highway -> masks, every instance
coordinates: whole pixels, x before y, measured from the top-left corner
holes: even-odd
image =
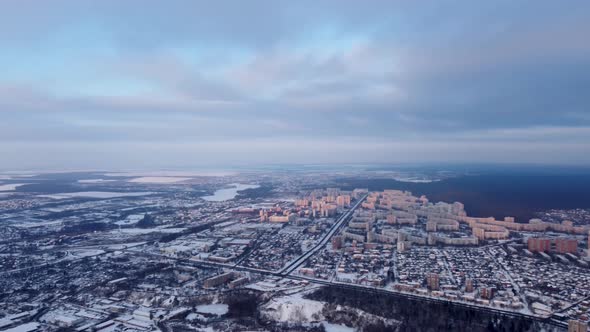
[[[225,268],[240,271],[250,272],[283,277],[287,277],[288,276],[308,259],[324,247],[335,233],[341,228],[344,223],[350,219],[354,211],[365,199],[368,196],[366,195],[361,198],[345,213],[341,215],[330,229],[319,242],[298,258],[287,265],[277,272],[238,265],[239,263],[230,264],[198,260],[176,258],[160,254],[144,252],[131,249],[132,250],[122,250],[127,252],[147,256],[157,257],[161,259],[166,259],[173,260],[209,268]]]
[[[510,317],[521,318],[541,322],[562,328],[568,324],[553,317],[545,317],[498,308],[459,301],[452,301],[448,299],[399,291],[392,289],[331,281],[301,276],[293,273],[305,263],[308,259],[326,246],[330,240],[352,216],[355,210],[360,206],[367,196],[361,198],[347,211],[340,216],[320,241],[302,255],[278,271],[272,271],[239,265],[239,263],[227,264],[215,262],[173,257],[147,252],[137,248],[110,249],[102,247],[103,252],[97,255],[103,255],[117,251],[123,251],[131,254],[173,261],[188,266],[210,268],[221,268],[238,271],[254,273],[267,276],[284,278],[294,280],[305,281],[316,284],[346,290],[367,292],[373,294],[397,297],[410,300],[449,305]],[[35,266],[0,272],[0,275],[22,272],[29,269],[40,268],[60,263],[62,261],[55,261]],[[68,261],[72,262],[82,258],[77,258]],[[585,298],[572,305],[576,305]],[[561,311],[569,309],[569,307]]]
[[[290,263],[286,266],[279,270],[279,274],[283,276],[289,275],[303,264],[306,260],[324,247],[335,233],[340,229],[342,225],[350,219],[355,209],[366,199],[367,195],[366,195],[361,198],[345,213],[339,217],[339,218],[326,235],[313,247],[304,254],[297,259]]]
[[[425,295],[414,294],[380,287],[345,283],[312,278],[304,276],[294,275],[242,266],[213,262],[181,258],[177,258],[134,250],[124,250],[124,251],[138,255],[157,257],[161,259],[174,261],[186,266],[206,268],[222,268],[245,272],[256,273],[262,275],[273,277],[280,277],[293,280],[304,281],[311,283],[345,290],[358,291],[384,296],[391,296],[414,301],[423,301],[430,303],[450,305],[458,307],[477,311],[490,313],[501,316],[526,319],[543,323],[562,328],[567,328],[567,323],[550,317],[545,317],[502,309],[493,307],[458,301],[454,301],[447,299]]]
[[[447,299],[398,291],[381,287],[377,287],[331,281],[302,276],[292,273],[300,267],[312,256],[325,247],[331,239],[352,216],[354,212],[362,203],[366,199],[367,195],[361,198],[347,211],[339,217],[327,233],[323,236],[321,240],[304,254],[278,271],[272,271],[250,267],[242,266],[236,263],[230,264],[182,258],[177,258],[154,253],[150,253],[133,248],[123,249],[123,251],[137,255],[148,256],[165,260],[175,261],[186,266],[210,268],[221,268],[275,277],[280,277],[293,280],[305,281],[316,284],[348,290],[367,292],[380,295],[399,297],[410,300],[419,301],[425,301],[429,303],[445,304],[510,317],[522,318],[545,323],[562,328],[564,327],[564,322],[545,317],[498,308],[459,301],[452,301]]]
[[[338,282],[318,279],[303,276],[287,274],[241,266],[236,266],[227,264],[178,258],[156,255],[164,259],[173,260],[187,266],[213,268],[224,268],[246,272],[256,273],[268,276],[279,277],[294,280],[305,281],[316,284],[346,290],[358,291],[385,296],[391,296],[414,301],[424,301],[430,303],[451,305],[463,308],[470,309],[482,312],[492,313],[501,316],[527,319],[548,324],[562,328],[568,325],[564,322],[560,321],[551,318],[517,312],[498,308],[459,301],[452,301],[448,299],[441,298],[404,292],[386,288]],[[136,251],[129,251],[136,254],[153,256],[154,254]]]

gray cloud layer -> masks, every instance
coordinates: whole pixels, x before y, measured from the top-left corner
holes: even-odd
[[[0,82],[0,153],[7,157],[4,167],[93,167],[131,167],[138,163],[155,167],[224,163],[289,162],[412,162],[417,161],[590,163],[590,44],[586,40],[590,32],[590,2],[574,1],[565,4],[546,1],[431,1],[417,2],[373,1],[251,1],[247,3],[195,1],[66,1],[39,2],[27,0],[0,3]]]

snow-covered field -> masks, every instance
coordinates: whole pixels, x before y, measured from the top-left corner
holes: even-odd
[[[142,214],[134,214],[127,216],[127,218],[123,220],[118,221],[113,224],[118,225],[119,225],[123,226],[137,224],[140,220],[144,218],[144,215]]]
[[[45,227],[59,225],[63,223],[63,221],[61,220],[57,220],[53,221],[29,222],[24,221],[26,222],[19,221],[18,223],[14,223],[13,227],[22,228],[30,228]]]
[[[38,197],[48,198],[55,199],[66,199],[80,197],[95,198],[99,198],[103,199],[121,197],[130,197],[143,196],[153,194],[153,192],[127,192],[123,193],[119,192],[109,192],[91,191],[86,192],[82,192],[64,193],[54,194],[38,195]]]
[[[169,234],[182,232],[186,230],[186,228],[153,228],[149,229],[135,228],[123,228],[119,230],[119,229],[111,231],[111,233],[116,234],[120,233],[125,234],[141,235],[145,234],[156,233],[154,232]]]
[[[212,314],[220,316],[226,314],[228,311],[228,305],[226,304],[208,304],[206,305],[200,305],[196,307],[196,311],[199,313]]]
[[[229,188],[225,188],[215,191],[213,195],[209,196],[203,196],[202,198],[207,201],[217,202],[220,201],[224,201],[229,200],[235,198],[238,194],[238,192],[243,190],[250,189],[255,189],[260,187],[259,185],[245,184],[241,184],[237,183],[235,184],[231,184]]]
[[[354,332],[357,330],[353,328],[352,327],[348,327],[344,325],[334,324],[326,322],[323,322],[322,324],[327,332]]]
[[[34,331],[38,329],[40,325],[39,323],[34,322],[30,322],[12,328],[4,331],[7,332],[21,332]]]
[[[106,246],[106,248],[113,250],[120,250],[132,248],[136,247],[141,246],[147,243],[148,242],[133,242],[135,243],[116,244]]]
[[[307,299],[304,298],[305,294],[309,293],[312,289],[308,289],[287,295],[278,297],[272,299],[267,303],[261,306],[260,311],[263,318],[278,322],[283,322],[297,324],[322,324],[327,332],[352,332],[357,331],[357,327],[348,327],[341,321],[342,317],[360,317],[360,321],[356,319],[345,323],[348,324],[369,324],[378,322],[382,322],[387,326],[399,326],[400,322],[392,319],[387,319],[359,309],[340,305],[335,308],[327,307],[325,302]],[[339,316],[338,324],[325,317],[334,315]]]
[[[304,292],[291,295],[272,299],[271,301],[263,306],[263,315],[276,321],[293,322],[298,322],[302,323],[307,322],[319,321],[324,319],[322,312],[324,306],[323,302],[305,299],[303,298]]]
[[[70,259],[73,259],[85,257],[91,257],[103,254],[105,252],[104,250],[96,249],[82,249],[80,250],[76,250],[70,251],[71,256],[72,255]]]
[[[39,175],[38,173],[23,173],[15,171],[10,171],[8,172],[3,172],[0,176],[0,180],[5,180],[21,178],[30,178]]]
[[[150,176],[146,177],[140,177],[129,180],[128,181],[128,182],[135,183],[143,183],[164,184],[177,183],[186,181],[192,179],[189,177],[178,177],[158,176]]]
[[[8,184],[0,185],[0,192],[5,191],[13,191],[17,188],[21,186],[28,184],[26,183],[20,183],[16,184]]]
[[[91,183],[89,184],[98,183],[111,182],[115,182],[116,180],[98,179],[85,179],[83,180],[79,180],[76,182],[81,183]]]
[[[137,177],[190,177],[188,178],[197,177],[218,177],[234,175],[238,173],[230,171],[210,170],[203,170],[201,171],[168,171],[146,172],[119,172],[105,173],[104,176],[114,176]]]

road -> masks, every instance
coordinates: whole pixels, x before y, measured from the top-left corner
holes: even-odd
[[[335,233],[339,230],[341,226],[351,218],[355,209],[366,199],[367,195],[365,195],[356,202],[349,210],[339,217],[339,218],[331,228],[317,244],[300,257],[279,270],[279,274],[284,275],[290,274],[298,268],[308,259],[324,247]]]
[[[459,301],[452,301],[447,299],[424,295],[403,292],[391,289],[362,285],[337,282],[333,280],[325,280],[292,274],[308,259],[315,254],[325,246],[334,234],[351,218],[354,211],[365,200],[366,196],[364,196],[355,203],[348,211],[338,218],[336,222],[318,243],[297,259],[278,271],[272,271],[242,266],[235,264],[228,264],[213,262],[180,258],[176,258],[152,253],[148,253],[131,249],[125,251],[141,255],[155,256],[162,259],[172,260],[185,265],[197,267],[216,268],[224,268],[239,271],[255,273],[268,276],[279,277],[295,280],[304,280],[308,282],[343,289],[367,292],[376,294],[401,297],[405,299],[442,304],[451,304],[455,306],[511,317],[516,317],[528,319],[545,323],[555,326],[563,327],[564,322],[557,321],[549,318],[530,314]]]
[[[554,320],[549,317],[544,317],[497,308],[469,303],[430,296],[403,292],[391,289],[356,284],[352,284],[325,280],[290,274],[284,274],[277,272],[227,264],[212,262],[164,256],[138,251],[129,251],[127,252],[142,255],[158,256],[163,259],[172,260],[187,266],[211,268],[225,268],[240,271],[255,273],[268,276],[277,277],[281,277],[293,280],[305,281],[316,284],[342,289],[366,292],[379,295],[399,297],[410,300],[441,304],[451,305],[483,312],[486,312],[508,317],[514,317],[528,319],[564,328],[564,322]]]
[[[241,260],[236,263],[229,264],[207,261],[187,259],[177,258],[155,253],[133,250],[121,250],[127,252],[145,256],[150,256],[165,259],[173,260],[209,268],[223,268],[256,273],[267,275],[280,276],[284,277],[289,275],[304,263],[308,259],[324,247],[335,233],[341,228],[343,224],[351,218],[354,211],[365,200],[368,195],[365,195],[358,200],[350,209],[340,216],[330,229],[322,238],[319,242],[298,258],[287,265],[278,271],[271,271],[238,265]]]
[[[272,271],[242,266],[235,264],[228,264],[182,258],[176,258],[155,253],[150,253],[132,248],[118,249],[128,253],[166,260],[175,261],[181,264],[195,267],[216,268],[222,268],[239,271],[255,273],[262,275],[278,277],[295,280],[304,280],[311,283],[349,290],[360,291],[389,296],[394,296],[412,300],[443,304],[451,304],[455,306],[481,311],[488,312],[504,316],[525,318],[549,324],[556,326],[563,327],[564,322],[558,321],[552,319],[529,314],[458,301],[452,301],[447,299],[398,291],[396,290],[362,285],[337,282],[306,277],[292,274],[312,256],[325,247],[334,234],[351,218],[355,210],[368,197],[365,195],[354,204],[350,209],[340,216],[334,224],[318,243],[294,261],[290,263],[279,271]],[[103,248],[102,255],[115,251]],[[57,262],[35,266],[36,268],[56,264]],[[18,271],[4,271],[0,274],[13,273]]]
[[[171,257],[158,254],[134,250],[124,250],[128,252],[140,255],[156,257],[163,259],[172,260],[185,265],[197,267],[216,268],[222,268],[246,272],[256,273],[268,276],[281,277],[294,280],[305,280],[312,283],[345,289],[361,291],[400,297],[408,299],[439,303],[451,304],[461,307],[470,308],[476,310],[485,311],[512,317],[522,317],[555,325],[558,323],[546,318],[534,315],[486,306],[434,297],[425,295],[421,295],[383,288],[361,285],[344,283],[313,278],[292,274],[312,256],[322,249],[334,235],[352,216],[356,208],[368,197],[365,195],[360,199],[345,213],[339,217],[335,223],[319,242],[297,259],[278,271],[272,271],[237,265],[237,264],[227,264],[214,262]]]
[[[498,267],[499,266],[500,266],[505,276],[509,279],[511,283],[513,288],[516,290],[521,301],[528,309],[529,305],[529,304],[526,298],[519,285],[508,270],[504,265],[504,264],[499,261],[498,260],[494,254],[490,253],[490,255]]]

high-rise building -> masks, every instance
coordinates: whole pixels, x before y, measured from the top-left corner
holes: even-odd
[[[227,282],[235,277],[235,272],[228,272],[206,279],[203,283],[203,287],[206,288],[211,288],[216,287],[223,284]]]
[[[409,241],[398,241],[397,244],[397,251],[401,253],[402,252],[404,252],[410,249],[411,247],[411,242]]]
[[[429,232],[435,232],[437,229],[437,223],[433,221],[428,221],[426,225],[426,231]]]
[[[494,294],[494,289],[489,287],[484,287],[479,290],[480,292],[480,297],[484,299],[492,299]]]
[[[397,218],[396,216],[392,214],[388,214],[387,217],[387,223],[392,224],[396,224],[397,222]],[[589,237],[590,239],[590,235],[589,233]]]
[[[527,242],[528,246],[528,250],[532,252],[556,252],[562,254],[568,253],[577,254],[577,240],[568,238],[558,238],[553,241],[548,238],[529,238]]]
[[[568,321],[568,332],[588,332],[588,323],[584,322],[585,321],[575,320],[573,319]]]
[[[527,242],[528,246],[528,250],[532,252],[549,252],[551,248],[551,240],[546,238],[529,238]]]
[[[465,281],[465,292],[473,292],[474,289],[473,284],[473,280],[471,278],[467,278]]]
[[[337,197],[336,201],[337,205],[341,207],[350,206],[351,202],[351,196],[349,195],[341,195]]]
[[[577,244],[578,244],[576,239],[559,238],[555,240],[555,251],[562,254],[569,253],[576,254],[577,252]]]
[[[337,211],[337,206],[334,204],[323,204],[321,207],[320,211],[320,215],[323,217],[329,217],[335,215]]]
[[[295,205],[299,207],[306,207],[310,205],[310,201],[307,199],[300,199],[295,201]]]
[[[341,249],[342,245],[342,237],[340,236],[333,236],[331,242],[332,242],[332,246],[333,250],[337,250]]]
[[[473,235],[479,239],[480,240],[485,240],[485,229],[477,227],[473,227],[472,230]]]
[[[269,221],[268,220],[268,212],[266,210],[262,210],[262,208],[259,213],[260,217],[260,221],[263,222]]]
[[[430,273],[426,276],[426,280],[428,289],[433,290],[438,290],[439,288],[439,277],[438,273]]]

